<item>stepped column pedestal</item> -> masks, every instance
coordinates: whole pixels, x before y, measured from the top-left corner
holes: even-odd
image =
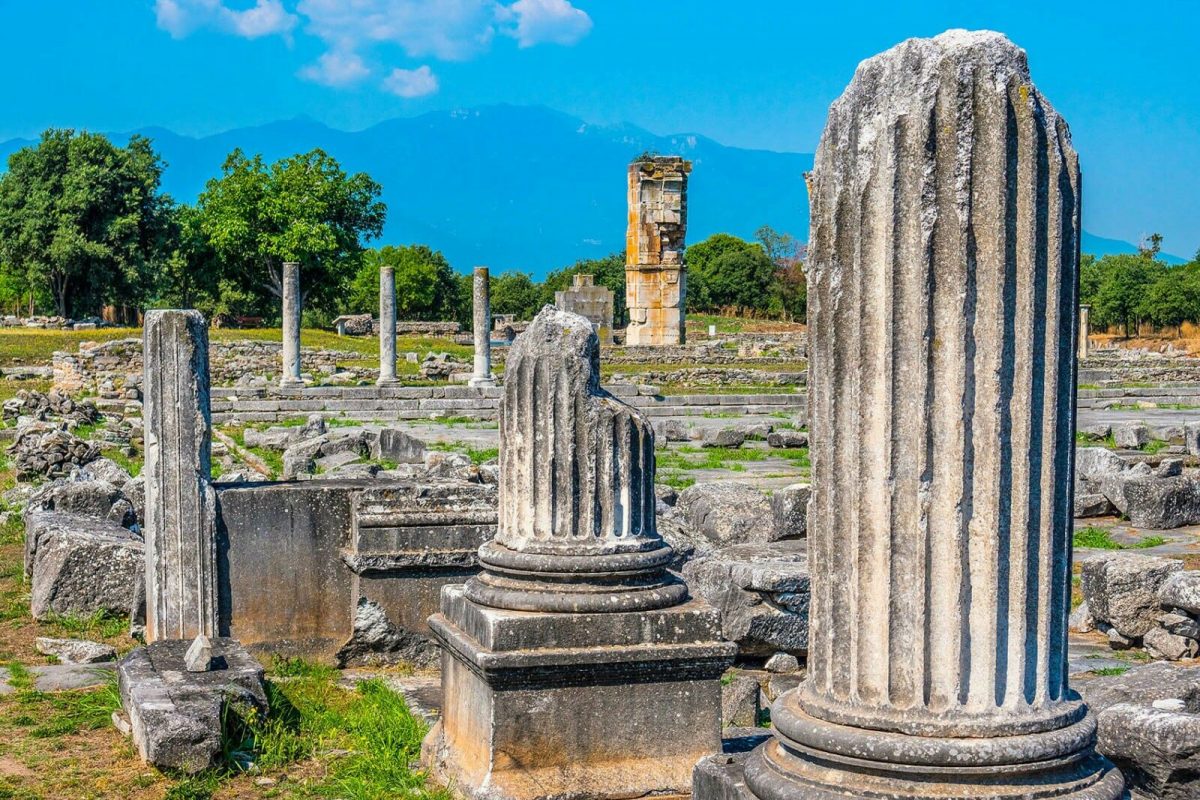
[[[673,555],[655,525],[653,430],[645,416],[600,388],[599,341],[588,319],[547,306],[517,339],[508,354],[501,411],[498,535],[478,551],[483,572],[464,585],[444,588],[440,612],[429,623],[443,650],[444,714],[425,742],[422,758],[435,774],[469,797],[510,800],[573,797],[624,798],[687,792],[696,760],[720,750],[720,676],[732,661],[735,645],[720,641],[720,614],[704,602],[688,599],[687,587],[665,570]]]

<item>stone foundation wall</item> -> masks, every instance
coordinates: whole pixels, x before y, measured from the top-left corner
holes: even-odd
[[[251,389],[214,387],[211,398],[214,423],[219,424],[236,420],[243,422],[273,422],[315,413],[364,421],[382,421],[460,416],[488,420],[498,417],[501,389],[450,385],[421,387],[306,387],[302,389],[284,389],[275,386]],[[657,395],[655,387],[626,384],[612,384],[604,387],[649,416],[681,416],[731,412],[752,415],[762,415],[783,412],[800,415],[807,412],[807,397],[802,393]],[[110,410],[100,403],[101,410]]]
[[[142,342],[141,338],[128,338],[101,343],[83,343],[77,353],[55,352],[52,357],[54,388],[72,395],[82,393],[118,396],[139,399],[143,367]],[[210,344],[210,366],[212,383],[216,385],[230,385],[247,374],[277,381],[280,372],[282,344],[276,342],[241,340]],[[341,370],[344,362],[363,359],[360,354],[352,351],[320,350],[305,348],[301,353],[303,371],[317,374],[332,374]],[[355,368],[356,377],[373,380],[378,370]]]

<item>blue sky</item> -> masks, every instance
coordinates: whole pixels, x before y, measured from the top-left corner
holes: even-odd
[[[1028,51],[1035,82],[1071,124],[1085,173],[1085,227],[1094,234],[1133,241],[1154,230],[1165,234],[1165,250],[1188,257],[1200,248],[1200,2],[1080,3],[847,2],[667,0],[0,0],[0,60],[7,76],[0,100],[0,139],[33,135],[49,125],[120,131],[155,125],[193,135],[304,115],[345,130],[431,110],[501,103],[546,105],[598,123],[629,121],[657,133],[698,132],[730,145],[802,152],[814,150],[828,108],[862,60],[910,36],[929,36],[953,26],[1002,30]]]

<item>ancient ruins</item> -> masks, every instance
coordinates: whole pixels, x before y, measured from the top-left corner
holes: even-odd
[[[642,156],[630,163],[628,171],[628,225],[626,237],[626,299],[629,317],[625,342],[630,345],[676,345],[685,342],[686,270],[683,261],[687,220],[687,180],[692,164],[679,157]]]
[[[572,284],[570,288],[555,292],[555,306],[563,310],[583,316],[591,322],[602,345],[613,344],[614,297],[611,290],[595,284],[593,275],[577,274],[572,277]]]
[[[492,313],[488,267],[473,269],[470,323],[399,321],[395,270],[380,268],[378,321],[364,313],[336,318],[336,344],[302,348],[300,265],[283,264],[280,340],[229,337],[196,310],[146,310],[141,338],[122,331],[1,372],[6,380],[35,381],[2,403],[0,429],[14,486],[3,493],[0,522],[20,522],[17,610],[37,627],[35,664],[15,661],[3,679],[18,706],[61,689],[99,691],[114,678],[120,695],[88,735],[110,735],[108,714],[140,758],[177,782],[231,779],[283,798],[309,774],[371,749],[311,736],[283,689],[310,681],[341,701],[369,690],[391,699],[408,740],[381,748],[409,794],[440,791],[475,800],[614,800],[692,795],[696,800],[1197,798],[1200,794],[1200,367],[1193,356],[1117,352],[1079,302],[1081,171],[1066,122],[1033,83],[1025,53],[999,33],[958,31],[906,41],[862,63],[829,114],[811,173],[807,327],[776,322],[685,339],[687,160],[644,154],[629,165],[628,329],[613,331],[614,295],[583,273],[530,321]],[[302,757],[271,766],[259,741],[286,732]]]

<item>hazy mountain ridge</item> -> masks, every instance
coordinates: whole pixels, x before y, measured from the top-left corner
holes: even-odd
[[[272,160],[319,146],[338,159],[347,171],[366,171],[381,183],[389,212],[382,243],[422,242],[443,251],[459,271],[484,263],[496,270],[521,269],[542,277],[547,270],[623,249],[626,219],[626,168],[630,159],[644,151],[682,155],[695,163],[689,184],[689,241],[694,242],[720,231],[748,238],[763,223],[806,239],[808,212],[803,173],[812,167],[812,155],[730,148],[697,133],[658,136],[631,124],[596,125],[544,107],[497,106],[393,119],[357,132],[340,131],[305,117],[194,138],[154,126],[134,132],[150,136],[167,163],[163,187],[178,200],[191,203],[235,146]],[[1084,233],[1083,250],[1099,254],[1135,251],[1134,245]],[[17,139],[0,143],[0,159],[31,142]],[[130,133],[111,135],[122,143]]]

